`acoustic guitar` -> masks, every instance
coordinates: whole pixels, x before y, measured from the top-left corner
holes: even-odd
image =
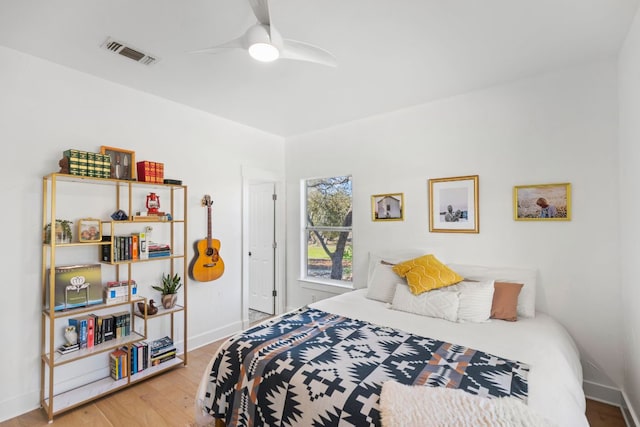
[[[195,243],[195,248],[196,256],[193,261],[192,266],[192,276],[194,280],[202,282],[217,280],[224,272],[224,263],[219,253],[220,245],[220,240],[212,238],[211,227],[211,211],[212,201],[210,195],[205,195],[202,201],[202,206],[207,206],[207,238],[200,240]]]

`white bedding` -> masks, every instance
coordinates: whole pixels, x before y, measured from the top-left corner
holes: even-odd
[[[585,399],[582,388],[582,370],[579,360],[579,353],[572,339],[564,328],[552,318],[542,313],[536,313],[535,318],[521,318],[516,323],[497,320],[481,323],[458,323],[389,309],[388,304],[365,298],[367,289],[361,289],[314,303],[310,307],[325,311],[378,324],[382,324],[420,335],[470,347],[482,351],[529,364],[531,369],[528,378],[529,392],[528,405],[543,416],[559,426],[568,427],[589,426],[585,414]]]
[[[314,303],[311,307],[328,312],[387,326],[424,336],[469,347],[502,357],[526,363],[530,366],[528,381],[529,392],[528,405],[535,411],[556,425],[564,427],[576,427],[589,426],[585,414],[585,399],[582,388],[582,373],[578,351],[571,337],[559,323],[547,315],[538,312],[534,318],[522,318],[515,322],[496,320],[480,323],[458,323],[389,309],[389,304],[365,298],[368,289],[361,289]],[[198,425],[206,425],[213,420],[201,410],[201,400],[204,395],[207,381],[215,355],[204,372],[196,398],[196,421]]]

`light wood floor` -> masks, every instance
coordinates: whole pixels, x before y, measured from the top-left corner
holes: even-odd
[[[194,425],[194,404],[195,394],[202,375],[211,357],[222,341],[218,341],[190,352],[187,366],[173,370],[55,417],[53,426],[69,426],[116,427],[125,426],[158,427],[165,426],[178,427]],[[591,427],[626,427],[619,408],[587,399],[587,416]],[[44,410],[38,409],[1,423],[0,427],[35,427],[48,425]]]

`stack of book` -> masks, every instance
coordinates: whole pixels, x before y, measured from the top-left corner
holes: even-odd
[[[148,246],[148,257],[151,258],[169,256],[171,255],[171,250],[170,245],[166,244],[159,244],[153,243]]]
[[[87,348],[91,348],[97,345],[110,340],[127,336],[131,334],[131,313],[126,311],[100,316],[93,314],[71,318],[68,319],[68,326],[74,326],[78,336],[79,349]]]
[[[149,364],[149,345],[145,342],[137,342],[132,344],[131,351],[131,374],[135,374],[144,370],[148,368]]]
[[[110,353],[110,372],[112,379],[119,380],[127,376],[127,352],[126,347],[122,347]]]
[[[127,302],[129,297],[129,282],[125,280],[126,281],[111,281],[107,282],[107,286],[104,290],[104,299],[106,304],[109,305],[119,303]],[[137,293],[137,284],[134,279],[130,281],[131,287],[131,295],[136,297]]]
[[[147,246],[145,233],[132,233],[129,235],[117,235],[113,236],[113,246],[109,244],[102,245],[101,252],[101,260],[105,262],[114,262],[130,260],[148,259],[146,248]],[[112,236],[108,235],[104,235],[102,239],[103,242],[112,242]]]
[[[63,355],[66,354],[79,350],[80,346],[77,343],[72,345],[68,344],[65,344],[59,347],[57,350],[58,353]]]
[[[156,366],[162,363],[175,358],[176,356],[176,349],[171,338],[167,336],[162,338],[151,342],[149,346],[149,349],[151,366]]]

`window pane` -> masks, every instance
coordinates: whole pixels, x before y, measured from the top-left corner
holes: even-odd
[[[347,281],[352,281],[352,239],[351,232],[313,231],[308,231],[307,238],[307,276],[317,278],[329,279]]]
[[[307,226],[351,226],[352,194],[352,185],[350,176],[337,177],[308,180],[306,182],[306,208]]]

